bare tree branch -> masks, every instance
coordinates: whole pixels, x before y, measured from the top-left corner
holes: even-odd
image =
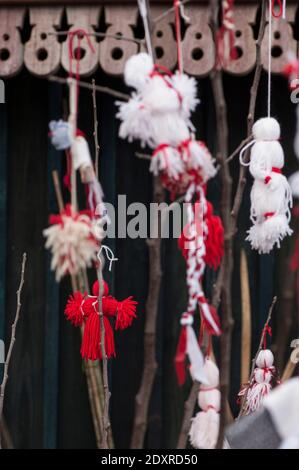
[[[95,171],[97,179],[99,178],[99,156],[100,148],[98,138],[98,122],[97,113],[96,92],[96,88],[95,81],[96,80],[92,79],[92,99],[93,103],[94,123],[94,133],[93,131],[95,150]]]
[[[25,276],[25,271],[27,256],[25,252],[22,258],[21,273],[21,277],[19,287],[16,293],[17,300],[17,304],[15,318],[11,328],[11,336],[10,343],[7,355],[5,359],[4,368],[4,373],[2,383],[0,389],[0,422],[2,421],[4,400],[5,396],[5,391],[8,378],[8,372],[11,358],[14,346],[16,339],[16,330],[19,319],[21,307],[21,297],[22,289],[24,284]],[[1,447],[1,439],[0,441],[0,449]]]
[[[122,100],[127,101],[129,100],[130,96],[124,93],[112,89],[108,87],[103,86],[95,85],[95,90],[99,92],[108,94]],[[69,80],[66,78],[55,76],[56,75],[52,75],[46,78],[49,79],[47,80],[63,84],[67,84]],[[89,83],[82,81],[77,81],[77,83],[80,87],[88,89],[93,90],[93,85]]]

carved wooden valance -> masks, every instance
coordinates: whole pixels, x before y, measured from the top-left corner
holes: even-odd
[[[57,0],[42,2],[38,0],[26,2],[12,0],[8,6],[0,0],[0,77],[7,78],[19,73],[24,66],[32,74],[42,77],[55,73],[61,68],[68,72],[70,68],[69,51],[70,35],[56,35],[67,25],[68,31],[83,29],[88,33],[92,48],[84,36],[80,42],[81,55],[80,66],[80,75],[85,76],[91,75],[100,67],[108,74],[116,76],[122,74],[125,62],[128,57],[144,47],[142,41],[137,37],[138,13],[136,2],[109,1],[102,3],[72,1],[73,6],[60,6]],[[209,24],[209,10],[206,2],[198,2],[185,4],[185,12],[190,21],[187,25],[183,36],[184,66],[187,73],[198,77],[207,75],[212,69],[214,64],[214,45]],[[253,27],[256,22],[260,2],[245,0],[235,6],[236,40],[238,58],[226,66],[226,71],[236,75],[244,75],[251,71],[256,61],[256,54]],[[172,70],[176,65],[176,47],[174,35],[174,16],[173,12],[163,17],[159,17],[171,4],[156,2],[151,2],[152,17],[161,19],[155,22],[154,44],[159,62]],[[275,20],[273,26],[273,72],[279,73],[284,67],[288,51],[298,53],[298,43],[294,37],[293,27],[298,7],[298,2],[287,1],[287,20]],[[262,48],[263,63],[266,70],[267,64],[268,43],[266,32]],[[117,35],[122,35],[124,39],[118,39]]]

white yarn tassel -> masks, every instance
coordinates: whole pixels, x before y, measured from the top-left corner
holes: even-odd
[[[181,160],[180,155],[176,148],[174,148],[168,145],[164,145],[166,146],[161,146],[156,149],[151,159],[150,171],[156,176],[162,171],[170,178],[172,178],[177,181],[183,172],[183,164]]]
[[[221,396],[219,391],[217,388],[219,385],[219,371],[215,363],[210,358],[206,358],[204,368],[205,376],[206,374],[208,385],[200,385],[200,390],[198,396],[198,403],[202,411],[196,414],[196,415],[192,420],[191,428],[189,433],[190,441],[193,447],[200,449],[214,449],[216,445],[219,431],[219,416]]]
[[[263,401],[265,396],[269,394],[272,389],[272,381],[275,370],[274,365],[274,357],[271,351],[266,349],[260,351],[256,361],[256,368],[253,375],[253,380],[249,387],[248,392],[246,387],[239,394],[240,397],[244,396],[247,392],[246,398],[245,409],[245,413],[249,414],[257,410],[261,405]]]
[[[202,383],[207,384],[207,378],[205,372],[204,362],[204,358],[199,346],[198,341],[193,328],[193,316],[185,313],[182,317],[180,322],[182,326],[185,326],[187,330],[187,347],[186,351],[190,365],[190,372],[192,376],[193,380],[195,380]]]
[[[273,118],[262,118],[254,124],[253,129],[254,143],[252,147],[249,169],[254,178],[254,182],[251,193],[251,219],[254,225],[249,229],[247,240],[250,241],[252,248],[257,250],[261,253],[269,253],[276,244],[280,248],[280,243],[285,236],[293,234],[289,226],[290,216],[290,209],[292,206],[292,196],[290,187],[286,178],[281,172],[284,165],[284,157],[283,150],[279,141],[280,135],[280,127],[277,121]]]

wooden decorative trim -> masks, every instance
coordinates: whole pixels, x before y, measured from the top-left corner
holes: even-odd
[[[126,60],[144,47],[140,39],[133,37],[138,18],[137,2],[113,1],[81,2],[72,0],[72,6],[64,6],[57,0],[42,2],[48,6],[37,6],[40,0],[35,0],[36,6],[24,7],[29,3],[18,1],[19,6],[11,7],[1,6],[4,0],[0,0],[0,76],[6,78],[16,75],[24,66],[32,74],[43,77],[56,73],[61,69],[70,72],[69,47],[69,37],[58,40],[56,32],[60,30],[63,16],[65,11],[69,30],[84,29],[89,35],[92,48],[85,37],[81,40],[82,58],[80,62],[80,76],[91,76],[99,67],[108,74],[118,76],[122,74]],[[214,65],[215,48],[209,24],[209,11],[205,3],[196,1],[185,4],[185,13],[190,19],[185,32],[182,44],[184,55],[184,67],[187,73],[199,77],[209,74]],[[226,66],[226,72],[236,75],[244,75],[250,72],[254,67],[256,59],[255,41],[253,31],[260,2],[246,0],[235,6],[236,44],[240,57]],[[297,54],[298,44],[294,37],[293,28],[299,3],[287,2],[287,21],[281,19],[273,21],[273,72],[280,73],[284,66],[288,51]],[[156,24],[154,35],[154,46],[157,52],[158,62],[173,70],[176,66],[176,48],[173,28],[175,15],[171,12]],[[26,13],[29,13],[29,20],[32,28],[29,40],[23,45],[20,33],[23,27]],[[157,18],[166,9],[166,2],[152,2],[152,18]],[[263,67],[267,67],[268,44],[266,30],[265,39],[262,46]],[[106,23],[103,30],[104,37],[96,37],[92,35],[104,18]],[[76,37],[73,44],[76,49],[78,45]],[[115,37],[120,33],[123,39]],[[12,0],[10,4],[17,2]]]

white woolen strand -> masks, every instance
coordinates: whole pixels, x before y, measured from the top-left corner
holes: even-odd
[[[257,368],[254,370],[253,381],[248,391],[246,399],[246,413],[249,414],[257,410],[261,405],[265,396],[269,394],[272,388],[272,384],[271,383],[275,369],[273,365],[274,363],[274,357],[271,351],[267,349],[261,350],[257,358],[256,363]]]
[[[191,139],[186,146],[184,146],[182,153],[182,159],[185,165],[187,171],[192,170],[199,170],[203,180],[205,184],[208,180],[216,175],[217,171],[215,167],[215,161],[204,143],[200,141],[193,140]]]
[[[182,141],[190,138],[190,130],[194,129],[189,118],[198,101],[196,97],[196,83],[194,79],[184,75],[171,77],[155,75],[151,76],[153,65],[151,58],[145,52],[131,57],[127,62],[125,68],[125,80],[128,85],[134,87],[137,91],[127,103],[118,103],[120,112],[116,115],[121,119],[120,136],[129,140],[140,139],[142,143],[154,148],[160,144],[165,143],[176,146]]]
[[[151,159],[150,170],[156,177],[161,171],[166,172],[168,176],[174,180],[179,180],[179,178],[183,172],[184,168],[183,163],[180,157],[180,154],[176,148],[168,146],[160,150],[155,152]]]
[[[219,416],[221,397],[219,390],[217,388],[219,385],[219,371],[215,363],[210,358],[206,358],[204,368],[204,372],[207,379],[207,385],[201,385],[198,397],[198,404],[202,411],[196,414],[196,415],[192,420],[189,435],[190,441],[193,447],[201,449],[212,449],[216,446],[219,430]]]
[[[93,261],[97,259],[97,253],[99,249],[99,245],[94,239],[96,228],[87,215],[79,215],[76,221],[70,216],[62,215],[63,225],[57,224],[51,226],[44,230],[43,234],[46,238],[45,247],[51,250],[52,256],[51,265],[51,269],[56,272],[56,280],[60,281],[63,276],[67,274],[77,274],[79,270],[91,266]]]
[[[283,150],[279,141],[280,135],[280,127],[277,121],[273,118],[262,118],[254,124],[253,129],[254,143],[251,150],[250,164],[249,166],[250,172],[254,178],[254,183],[251,192],[251,218],[253,225],[248,232],[247,240],[250,241],[252,248],[257,250],[261,253],[269,253],[276,244],[279,248],[282,238],[293,233],[289,226],[290,216],[290,209],[292,206],[292,196],[290,187],[285,176],[272,170],[273,168],[282,169],[284,165],[284,155]],[[273,214],[272,216],[266,217],[265,214]]]

